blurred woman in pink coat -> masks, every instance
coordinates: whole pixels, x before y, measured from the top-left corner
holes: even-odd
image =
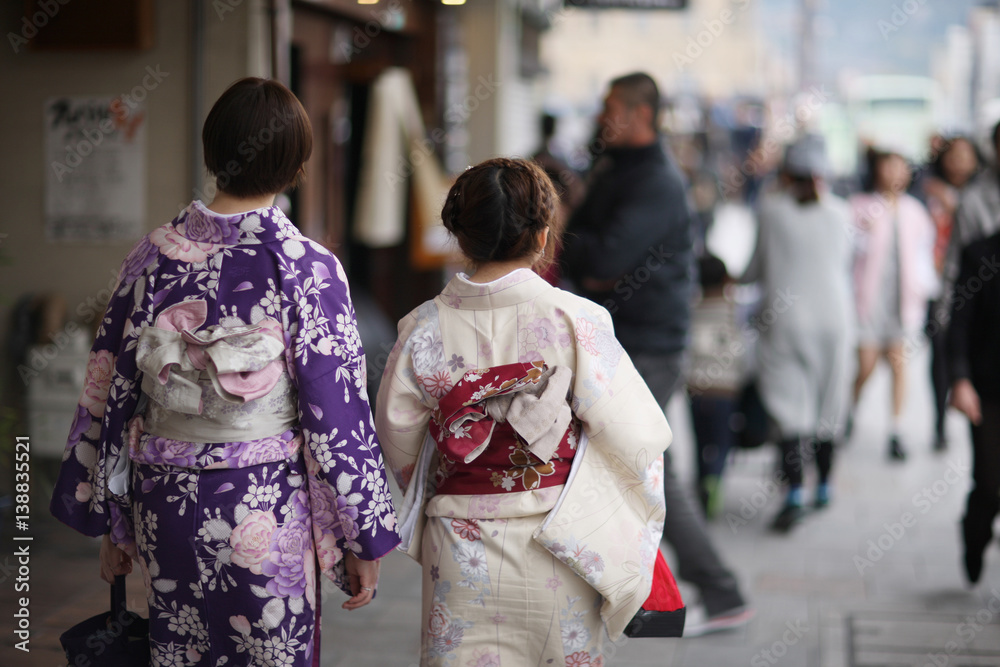
[[[934,225],[924,205],[906,193],[912,174],[904,157],[897,153],[870,149],[868,155],[870,185],[866,192],[854,196],[851,201],[855,225],[854,232],[855,250],[854,279],[858,321],[858,373],[854,388],[855,405],[880,356],[887,359],[892,373],[892,419],[888,447],[889,457],[897,461],[906,458],[898,431],[905,402],[907,343],[918,336],[925,319],[927,302],[935,293],[937,282],[933,266]]]

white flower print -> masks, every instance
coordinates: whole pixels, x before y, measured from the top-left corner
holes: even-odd
[[[193,638],[200,641],[207,640],[208,633],[201,621],[199,617],[198,610],[187,605],[182,605],[181,609],[176,616],[171,616],[168,622],[168,629],[176,633],[181,636],[189,635]]]
[[[333,457],[334,458],[333,451],[328,448],[324,448],[316,450],[315,459],[320,465],[324,473],[330,473],[334,465]]]
[[[477,402],[481,400],[486,396],[488,392],[494,392],[498,390],[495,387],[494,388],[490,382],[479,389],[471,395],[470,400],[474,402]]]
[[[269,288],[260,301],[260,305],[268,315],[275,316],[280,313],[282,296],[276,291],[273,280],[268,279]]]
[[[336,329],[340,333],[341,337],[335,340],[333,351],[342,358],[347,359],[356,356],[360,346],[360,337],[354,320],[347,314],[341,313],[336,316]]]
[[[428,327],[412,334],[407,344],[411,346],[411,354],[414,370],[417,374],[427,376],[432,375],[439,370],[443,370],[445,362],[443,344],[439,332]]]
[[[151,664],[157,667],[185,667],[187,661],[183,653],[178,650],[172,650],[166,651],[153,645],[151,648]],[[170,648],[174,648],[171,642]]]
[[[272,638],[264,641],[264,656],[267,664],[277,667],[294,665],[295,656],[286,650],[284,641],[279,638]]]
[[[586,645],[590,638],[590,632],[581,621],[573,621],[562,626],[561,631],[564,652],[569,653],[583,649]]]
[[[481,542],[468,543],[464,542],[452,546],[454,560],[459,564],[462,575],[473,581],[482,581],[487,579],[488,575],[487,565],[485,557],[485,551]]]
[[[242,498],[243,502],[248,504],[250,508],[265,507],[272,507],[281,496],[281,490],[277,484],[263,484],[259,485],[253,484],[249,486],[248,491]]]
[[[264,653],[263,640],[258,637],[253,637],[245,635],[238,637],[230,637],[238,642],[237,649],[238,652],[247,652],[252,658],[252,662],[258,664],[263,663]]]

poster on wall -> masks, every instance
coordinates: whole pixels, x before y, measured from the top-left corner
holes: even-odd
[[[47,238],[52,241],[93,241],[98,242],[137,239],[143,234],[146,206],[146,111],[141,103],[126,96],[99,96],[69,97],[50,98],[44,104],[45,178],[45,217]]]

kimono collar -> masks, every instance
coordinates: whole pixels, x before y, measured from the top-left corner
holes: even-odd
[[[482,284],[470,282],[464,273],[456,274],[437,298],[449,307],[466,310],[488,310],[531,301],[544,292],[555,288],[529,269],[518,269],[494,281]]]
[[[274,241],[296,238],[302,239],[301,233],[277,206],[271,206],[234,214],[222,214],[209,210],[200,200],[194,200],[172,223],[188,240],[228,245],[266,243]]]

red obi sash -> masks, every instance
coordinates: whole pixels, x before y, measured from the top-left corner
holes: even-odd
[[[541,362],[511,364],[467,372],[439,402],[428,427],[437,444],[440,462],[434,477],[438,494],[484,494],[528,491],[564,484],[569,475],[572,459],[576,452],[580,423],[572,414],[567,398],[572,373],[565,367],[548,368]]]

